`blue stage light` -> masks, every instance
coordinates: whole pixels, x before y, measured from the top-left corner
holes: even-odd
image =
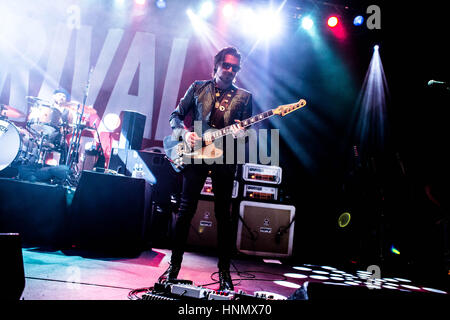
[[[156,7],[160,9],[162,9],[166,8],[166,1],[164,0],[156,0],[155,3]]]
[[[313,26],[314,24],[313,20],[309,17],[304,17],[301,22],[302,27],[306,30],[310,30]]]
[[[353,21],[353,23],[355,26],[359,26],[362,25],[362,24],[364,20],[364,18],[360,15],[358,16],[356,16]]]

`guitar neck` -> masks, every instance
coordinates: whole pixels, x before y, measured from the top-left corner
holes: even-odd
[[[264,120],[269,118],[274,115],[273,111],[272,109],[265,112],[256,115],[241,121],[240,123],[243,128],[247,127],[256,123]],[[222,137],[232,133],[231,125],[226,127],[225,127],[216,131],[212,132],[211,135],[213,139],[218,139]]]
[[[251,117],[247,119],[241,121],[240,124],[244,128],[266,119],[274,115],[284,116],[288,114],[305,106],[307,101],[301,98],[298,102],[279,106],[277,108],[269,110]],[[231,125],[219,130],[212,132],[208,132],[209,136],[214,140],[222,137],[232,133]],[[203,135],[203,140],[205,140],[205,135]]]

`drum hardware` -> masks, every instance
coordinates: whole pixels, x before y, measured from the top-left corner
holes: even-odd
[[[70,140],[66,161],[66,165],[70,170],[73,176],[77,177],[80,173],[76,172],[77,168],[74,164],[77,164],[79,160],[79,155],[80,141],[82,132],[86,126],[85,123],[83,125],[83,115],[96,112],[94,108],[86,105],[87,100],[89,91],[91,77],[93,72],[93,68],[91,68],[89,72],[82,103],[75,102],[77,101],[66,103],[66,107],[74,109],[76,105],[76,121],[73,128],[72,136]]]

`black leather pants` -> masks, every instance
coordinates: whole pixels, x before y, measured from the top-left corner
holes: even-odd
[[[218,268],[229,270],[231,256],[233,249],[232,221],[230,206],[236,165],[216,164],[211,165],[201,164],[192,164],[185,168],[183,172],[183,187],[180,202],[180,206],[175,227],[174,241],[172,250],[171,263],[177,265],[181,264],[189,231],[191,221],[196,211],[200,194],[209,171],[211,171],[211,177],[213,186],[214,200],[214,209],[217,222],[218,256]]]

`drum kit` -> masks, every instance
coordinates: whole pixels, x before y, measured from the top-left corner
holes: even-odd
[[[19,175],[23,167],[43,168],[50,165],[67,168],[69,176],[78,175],[77,167],[81,133],[85,130],[97,131],[95,127],[89,126],[90,118],[96,114],[96,110],[91,106],[83,105],[77,101],[64,102],[59,104],[50,102],[37,97],[26,96],[30,106],[28,115],[11,106],[0,104],[0,172],[7,168],[16,168]],[[26,118],[26,123],[24,127],[20,126],[18,120]]]

